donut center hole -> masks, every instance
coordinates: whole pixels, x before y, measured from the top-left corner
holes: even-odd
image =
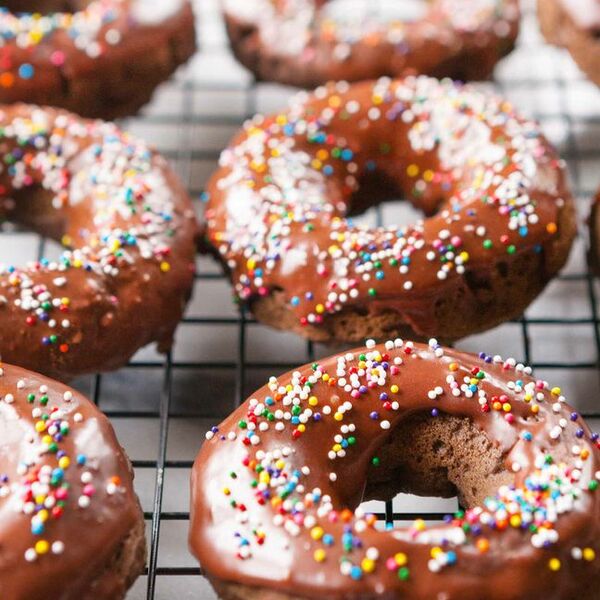
[[[422,496],[449,498],[457,496],[461,505],[468,508],[481,505],[486,497],[494,495],[500,486],[510,484],[514,481],[514,475],[505,469],[503,452],[499,446],[495,443],[469,419],[445,415],[434,416],[418,414],[409,418],[397,427],[388,440],[376,452],[377,461],[372,461],[368,468],[366,486],[363,500],[390,500],[400,493],[406,493]]]
[[[427,13],[429,3],[425,0],[330,0],[325,5],[322,11],[323,16],[340,24],[362,24],[371,22],[376,23],[388,23],[393,21],[412,22],[423,18]]]
[[[6,8],[10,12],[17,14],[26,13],[38,13],[45,15],[61,12],[76,12],[82,10],[94,0],[0,0],[0,8]]]

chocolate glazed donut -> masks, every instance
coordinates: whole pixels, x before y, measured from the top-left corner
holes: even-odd
[[[412,74],[421,74],[465,80],[489,78],[499,59],[512,50],[518,32],[519,10],[516,0],[435,0],[430,2],[425,15],[413,22],[376,18],[371,1],[364,2],[362,13],[354,3],[341,17],[329,15],[328,0],[224,0],[223,5],[226,24],[233,51],[239,61],[253,72],[258,79],[312,88],[329,81],[345,80],[356,81],[375,78],[385,75],[400,77]]]
[[[549,43],[566,48],[576,63],[589,79],[600,86],[600,3],[596,0],[538,0],[538,13],[542,32],[545,38]]]
[[[219,426],[210,431],[192,470],[190,545],[220,597],[230,600],[264,598],[271,600],[407,598],[413,600],[568,600],[597,598],[600,569],[598,536],[600,523],[598,438],[566,402],[560,389],[532,377],[529,367],[495,356],[466,354],[442,348],[433,339],[428,346],[397,340],[330,357],[270,380]],[[422,520],[386,532],[373,517],[356,508],[362,499],[391,499],[398,492],[450,496],[456,492],[466,509],[448,517],[442,525],[426,525]]]
[[[564,165],[533,122],[523,119],[507,101],[471,87],[422,77],[393,81],[388,79],[351,85],[339,83],[318,89],[314,95],[301,94],[286,113],[250,120],[221,157],[220,166],[207,187],[207,240],[230,272],[238,300],[248,303],[259,320],[282,329],[290,329],[316,341],[380,339],[412,332],[419,336],[452,340],[489,328],[520,314],[565,263],[575,231],[573,202],[565,181]],[[358,228],[346,216],[401,192],[430,217],[407,227]]]
[[[177,0],[173,2],[155,2],[149,0],[0,0],[0,103],[24,102],[62,107],[86,117],[111,119],[136,113],[149,100],[155,88],[168,77],[195,52],[196,46],[194,17],[189,0]]]
[[[196,226],[191,200],[165,160],[139,141],[109,123],[86,121],[66,112],[23,105],[0,108],[0,215],[61,241],[67,248],[55,261],[45,259],[23,265],[0,265],[0,352],[3,359],[65,380],[79,374],[118,368],[141,347],[156,340],[161,351],[168,349],[193,284]]]
[[[0,588],[3,600],[119,600],[143,569],[146,555],[143,513],[133,489],[133,472],[108,420],[92,403],[75,391],[59,383],[20,368],[3,364],[0,368]]]

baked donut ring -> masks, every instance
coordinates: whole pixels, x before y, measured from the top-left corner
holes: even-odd
[[[150,99],[155,88],[166,79],[196,51],[195,21],[189,0],[154,2],[150,0],[1,0],[0,5],[0,103],[24,102],[61,107],[87,117],[111,119],[136,113]]]
[[[318,89],[314,95],[301,94],[286,113],[251,119],[220,158],[220,167],[207,186],[207,239],[231,273],[236,297],[248,303],[258,320],[318,341],[381,339],[413,332],[419,336],[453,340],[494,326],[521,313],[565,263],[575,231],[573,202],[565,182],[564,166],[535,123],[521,118],[507,101],[470,87],[420,76],[394,81],[387,79],[350,85],[342,82]],[[401,190],[430,217],[405,227],[369,228],[355,226],[345,216],[392,196]]]
[[[133,472],[108,420],[92,403],[77,392],[59,383],[20,368],[2,364],[0,368],[0,535],[0,587],[3,600],[120,600],[143,569],[146,555],[144,521],[139,502],[133,488]]]
[[[355,81],[371,79],[386,75],[396,77],[420,74],[464,80],[485,79],[492,74],[495,64],[513,48],[519,25],[519,9],[517,0],[432,0],[423,16],[412,22],[400,20],[395,16],[381,16],[372,0],[366,0],[358,4],[349,0],[335,12],[336,3],[318,0],[224,0],[224,15],[232,49],[237,59],[259,79],[312,88],[329,81]]]
[[[560,389],[532,377],[530,368],[498,356],[464,354],[440,347],[434,339],[426,346],[398,340],[333,356],[270,380],[220,425],[211,429],[192,470],[190,546],[219,595],[228,600],[297,600],[324,598],[335,600],[393,598],[463,600],[567,600],[596,598],[600,574],[600,515],[598,438],[567,403]],[[422,520],[387,532],[376,525],[376,519],[356,508],[362,500],[393,498],[397,492],[450,496],[456,493],[466,508],[447,518],[445,524],[426,526]]]
[[[191,200],[165,160],[139,141],[109,123],[87,121],[63,111],[22,105],[0,108],[0,217],[12,219],[56,239],[68,247],[57,260],[42,260],[24,265],[0,265],[0,353],[3,359],[65,380],[79,374],[118,368],[141,347],[156,340],[162,352],[169,347],[193,283],[196,223]]]
[[[542,33],[548,42],[567,49],[576,63],[589,79],[600,86],[600,4],[595,0],[538,0],[538,12]]]

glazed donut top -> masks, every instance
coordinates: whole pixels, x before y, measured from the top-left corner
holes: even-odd
[[[397,80],[384,79],[352,85],[342,82],[320,88],[312,95],[300,94],[286,113],[251,119],[221,156],[220,167],[207,186],[207,237],[232,273],[237,297],[247,301],[279,288],[301,324],[320,324],[328,314],[369,303],[395,303],[404,309],[418,305],[421,299],[440,294],[452,280],[528,251],[543,252],[559,235],[560,212],[570,198],[565,182],[564,165],[542,135],[538,125],[521,117],[506,100],[471,87],[421,76]],[[392,182],[417,206],[433,216],[404,227],[369,228],[355,225],[346,217],[366,178],[376,181],[359,204],[362,209],[381,200],[381,190]],[[433,323],[433,313],[420,316]]]
[[[402,69],[413,68],[412,73],[443,74],[444,63],[468,47],[483,48],[495,40],[496,49],[511,45],[517,33],[519,16],[518,3],[512,0],[438,0],[422,3],[425,13],[414,20],[398,18],[399,5],[406,12],[406,3],[364,1],[274,0],[250,0],[243,2],[224,0],[224,13],[240,22],[253,24],[258,30],[261,42],[267,52],[297,58],[301,63],[310,64],[313,72],[307,74],[309,82],[317,78],[322,60],[318,56],[322,52],[340,65],[355,57],[355,52],[369,52],[379,48],[383,57],[365,72],[357,66],[356,77],[350,74],[355,71],[344,71],[346,77],[356,80],[373,78],[373,74],[403,75],[412,74]],[[335,71],[324,71],[330,79],[342,79],[334,76]]]
[[[108,123],[87,121],[62,111],[19,105],[0,108],[0,216],[17,220],[61,241],[66,248],[56,260],[42,259],[22,265],[0,264],[0,351],[4,360],[66,379],[77,374],[120,366],[140,347],[155,340],[167,347],[192,287],[196,226],[191,200],[165,161],[141,142]]]
[[[598,536],[600,520],[598,436],[590,432],[577,412],[567,405],[560,389],[532,377],[529,367],[483,353],[477,356],[444,349],[433,339],[428,346],[395,340],[379,346],[368,342],[366,347],[321,360],[279,377],[273,377],[218,427],[212,428],[193,468],[191,547],[209,576],[225,582],[275,589],[296,598],[370,598],[453,599],[578,598],[572,591],[598,573]],[[386,465],[379,462],[380,451],[404,422],[416,415],[428,416],[428,422],[446,418],[467,419],[490,440],[489,452],[501,451],[500,468],[483,481],[483,501],[449,517],[444,524],[427,526],[422,520],[387,532],[377,528],[375,518],[357,508],[371,476]],[[471,465],[456,466],[454,474],[469,473],[488,457],[473,452]],[[496,488],[492,481],[499,475],[507,479]]]
[[[64,598],[67,591],[86,590],[139,517],[139,505],[133,490],[131,469],[108,421],[94,405],[75,391],[63,385],[23,369],[3,364],[0,369],[0,569],[2,599],[44,598],[53,599]]]
[[[45,78],[58,67],[71,75],[78,73],[85,74],[91,61],[102,57],[112,48],[122,44],[136,28],[157,26],[178,12],[189,1],[151,2],[144,0],[95,0],[91,1],[51,0],[25,3],[18,0],[11,2],[0,3],[0,88],[10,89],[20,80],[21,84],[30,80],[34,85],[37,78]]]

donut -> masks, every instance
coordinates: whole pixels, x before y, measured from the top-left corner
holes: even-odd
[[[157,340],[161,352],[169,348],[193,283],[197,223],[190,198],[165,160],[139,141],[109,123],[85,120],[61,110],[25,105],[0,107],[0,218],[13,220],[62,242],[66,249],[55,259],[42,259],[20,265],[0,264],[0,354],[3,360],[65,380],[81,374],[114,369],[124,364],[140,347]]]
[[[567,404],[560,389],[533,377],[528,366],[483,353],[478,356],[446,349],[433,339],[427,346],[397,339],[378,346],[372,341],[359,349],[329,357],[278,377],[273,377],[217,427],[212,427],[192,469],[190,547],[220,597],[229,600],[264,598],[271,600],[409,598],[413,600],[513,600],[517,598],[564,600],[597,598],[600,564],[599,443],[575,410]],[[464,507],[442,523],[426,525],[422,519],[388,531],[358,505],[363,500],[392,498],[399,492],[458,497]]]
[[[30,371],[3,363],[0,368],[0,492],[0,549],[0,588],[4,600],[120,600],[143,569],[146,555],[143,513],[133,489],[133,470],[108,420],[91,402],[73,389]]]
[[[576,63],[589,79],[600,86],[600,4],[595,0],[538,0],[538,13],[542,32],[546,40],[550,43],[567,49]]]
[[[301,92],[287,112],[250,120],[221,156],[219,168],[206,187],[206,241],[231,273],[236,299],[249,305],[259,321],[295,332],[316,341],[358,341],[368,338],[384,339],[411,334],[449,341],[489,328],[520,314],[566,261],[575,230],[573,201],[565,183],[565,166],[534,123],[521,117],[507,101],[471,87],[421,76],[392,81],[329,84],[310,95]],[[402,192],[429,217],[407,226],[371,228],[354,224],[347,216]]]
[[[196,49],[194,17],[189,0],[177,0],[173,2],[154,2],[150,0],[3,0],[0,10],[0,103],[22,102],[61,107],[86,117],[110,119],[134,114],[149,101],[155,88],[192,56]]]
[[[355,81],[373,79],[384,75],[398,77],[420,74],[464,80],[488,79],[496,63],[512,50],[519,29],[519,9],[517,0],[434,0],[428,4],[424,14],[412,22],[390,15],[369,0],[358,3],[349,0],[333,2],[321,0],[224,0],[223,7],[227,30],[234,56],[260,80],[273,81],[312,89],[328,81]]]

